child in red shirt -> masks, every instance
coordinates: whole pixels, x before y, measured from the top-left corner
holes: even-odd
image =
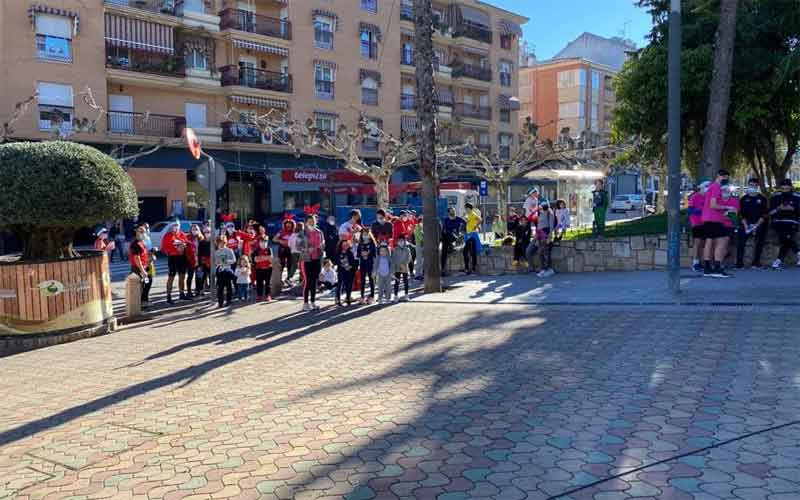
[[[269,246],[269,240],[267,235],[263,234],[254,246],[254,250],[252,254],[252,259],[254,263],[257,301],[264,301],[268,302],[272,300],[270,286],[272,274],[272,252]]]

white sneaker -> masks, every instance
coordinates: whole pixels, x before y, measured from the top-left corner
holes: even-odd
[[[321,308],[314,302],[311,303],[311,309],[313,310],[317,310]]]
[[[396,303],[399,301],[399,298],[396,294],[393,298],[393,302]]]
[[[552,277],[555,273],[556,272],[552,269],[549,269],[545,271],[545,276],[543,277]]]
[[[777,270],[782,268],[782,263],[781,259],[777,259],[773,262],[772,267],[772,268]]]
[[[311,304],[307,303],[304,303],[302,307],[302,311],[311,311],[312,309],[312,308]]]
[[[537,273],[537,277],[541,278],[545,277],[546,273],[546,271],[544,270],[542,270]]]
[[[404,295],[401,299],[403,302],[407,302],[409,301],[409,297],[408,295]]]

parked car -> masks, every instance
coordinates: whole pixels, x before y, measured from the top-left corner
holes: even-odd
[[[151,240],[154,250],[158,251],[160,249],[162,240],[164,236],[175,221],[163,221],[152,224],[150,228]],[[189,234],[192,224],[202,225],[203,222],[198,220],[180,220],[180,230],[185,233]]]
[[[610,207],[612,212],[623,212],[637,210],[642,210],[644,205],[644,201],[641,195],[637,195],[619,195],[615,197]]]

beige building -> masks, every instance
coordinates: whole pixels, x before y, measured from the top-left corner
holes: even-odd
[[[353,125],[362,112],[388,132],[400,136],[414,132],[413,8],[410,1],[364,0],[18,0],[0,2],[0,116],[11,114],[14,104],[38,92],[38,103],[16,126],[15,138],[38,139],[52,137],[53,123],[62,123],[62,134],[107,150],[120,145],[130,149],[180,136],[183,126],[194,127],[208,150],[229,173],[218,195],[219,205],[246,217],[261,217],[315,201],[329,206],[354,203],[353,196],[334,183],[351,184],[356,180],[345,175],[296,175],[297,171],[336,170],[336,163],[315,157],[298,158],[246,123],[248,114],[262,115],[270,110],[288,113],[294,119],[314,118],[318,126],[334,130],[340,124]],[[476,0],[461,0],[457,3],[436,5],[436,75],[441,123],[450,123],[445,141],[473,135],[482,148],[508,155],[516,142],[519,40],[525,18]],[[172,213],[201,216],[207,196],[193,169],[198,165],[181,149],[166,148],[138,160],[129,171],[139,191],[144,218],[157,219]],[[95,116],[83,97],[88,87],[106,112],[94,133],[74,133],[73,119]],[[363,144],[364,156],[378,156],[373,144]]]

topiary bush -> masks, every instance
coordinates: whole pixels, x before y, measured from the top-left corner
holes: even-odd
[[[63,259],[77,256],[72,244],[76,230],[110,219],[131,218],[138,215],[138,203],[136,191],[130,178],[115,160],[94,148],[76,143],[60,141],[11,143],[0,145],[0,227],[13,232],[23,247],[23,260]]]

